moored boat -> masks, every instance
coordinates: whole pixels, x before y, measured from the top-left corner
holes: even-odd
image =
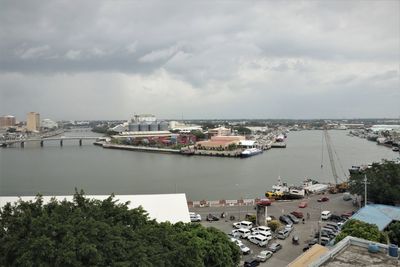
[[[259,154],[263,152],[264,151],[258,148],[248,148],[241,152],[241,157],[246,158],[244,157],[249,157]]]

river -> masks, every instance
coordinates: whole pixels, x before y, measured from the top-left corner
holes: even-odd
[[[78,141],[65,141],[62,148],[57,141],[45,143],[43,149],[37,144],[27,144],[23,147],[0,148],[0,195],[6,196],[43,194],[48,195],[56,195],[73,194],[75,186],[89,194],[138,194],[161,193],[186,193],[188,200],[212,200],[262,197],[277,181],[278,175],[286,183],[300,185],[306,176],[324,182],[334,182],[326,146],[322,149],[322,131],[299,131],[288,133],[287,148],[283,149],[274,148],[261,154],[247,159],[175,155],[105,149],[92,145],[90,141],[83,141],[83,146],[78,146]],[[348,174],[347,169],[353,165],[365,164],[384,159],[393,159],[400,156],[389,148],[377,145],[373,142],[347,135],[348,131],[330,130],[337,172],[341,178]],[[65,136],[96,135],[90,132],[66,132]],[[320,167],[323,158],[323,168]]]

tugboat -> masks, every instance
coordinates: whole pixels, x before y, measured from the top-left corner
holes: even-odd
[[[300,199],[304,197],[305,195],[305,191],[303,187],[288,186],[287,183],[282,182],[280,177],[278,177],[278,182],[277,184],[272,186],[272,191],[266,192],[265,196],[277,199]]]

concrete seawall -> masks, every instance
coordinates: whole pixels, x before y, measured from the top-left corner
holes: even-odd
[[[125,145],[107,144],[103,144],[102,146],[103,148],[112,149],[118,149],[134,151],[150,152],[165,153],[169,153],[180,154],[180,150],[171,149],[167,149],[151,147],[144,147]]]

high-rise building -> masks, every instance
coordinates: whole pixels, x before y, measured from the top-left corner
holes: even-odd
[[[40,114],[35,112],[29,112],[27,115],[27,130],[32,131],[39,131],[40,129]]]
[[[5,128],[15,126],[16,122],[16,120],[14,116],[8,115],[6,116],[1,116],[0,119],[0,128]]]

